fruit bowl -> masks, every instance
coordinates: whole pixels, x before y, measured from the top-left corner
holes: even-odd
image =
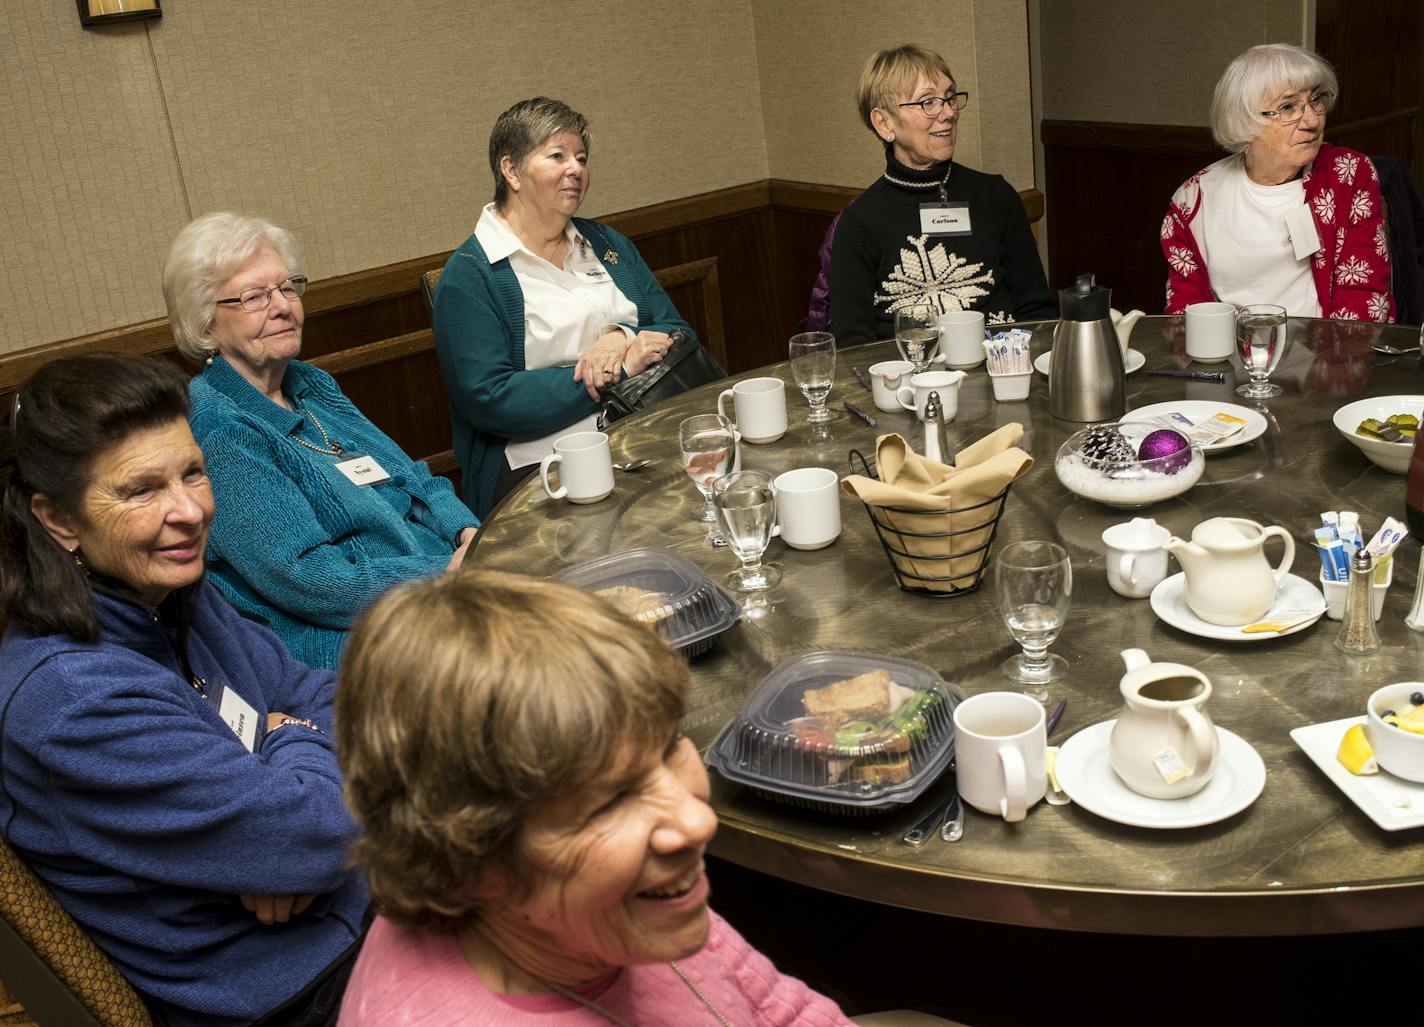
[[[1395,395],[1362,399],[1339,408],[1333,416],[1333,424],[1343,436],[1362,451],[1368,459],[1386,471],[1402,475],[1407,473],[1412,450],[1412,440],[1389,442],[1359,434],[1356,429],[1362,421],[1371,418],[1383,421],[1392,414],[1408,413],[1418,417],[1424,412],[1424,395]]]
[[[1391,684],[1376,690],[1367,701],[1367,717],[1365,730],[1379,765],[1385,771],[1410,781],[1424,782],[1424,734],[1391,725],[1382,718],[1388,711],[1401,716],[1419,704],[1412,701],[1415,696],[1424,697],[1424,683],[1411,681]]]
[[[1206,464],[1202,448],[1157,422],[1126,421],[1115,425],[1095,425],[1075,433],[1060,448],[1055,459],[1055,471],[1061,483],[1075,494],[1115,508],[1135,509],[1175,497],[1187,491],[1200,479]],[[1180,448],[1164,455],[1145,457],[1140,455],[1149,436],[1158,436],[1148,447],[1161,440],[1161,432],[1169,432],[1180,437]]]

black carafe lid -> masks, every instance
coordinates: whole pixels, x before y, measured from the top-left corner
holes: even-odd
[[[1095,321],[1110,317],[1110,289],[1095,285],[1095,276],[1091,273],[1079,275],[1072,287],[1060,291],[1060,319],[1072,321]]]

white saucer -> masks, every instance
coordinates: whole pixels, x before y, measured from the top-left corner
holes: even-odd
[[[1266,418],[1256,410],[1238,404],[1209,401],[1183,399],[1144,406],[1130,411],[1120,420],[1127,421],[1152,420],[1165,415],[1176,413],[1185,416],[1195,424],[1208,419],[1217,413],[1226,413],[1246,421],[1246,426],[1234,435],[1203,449],[1204,453],[1216,453],[1249,443],[1260,437],[1266,432],[1268,425]]]
[[[1145,355],[1140,351],[1129,349],[1126,356],[1124,364],[1125,373],[1130,374],[1142,368],[1145,364]],[[1034,369],[1045,376],[1049,375],[1052,361],[1052,350],[1040,354],[1033,362]]]
[[[1244,633],[1240,627],[1216,625],[1201,619],[1188,606],[1185,599],[1185,573],[1177,573],[1160,582],[1151,593],[1150,604],[1154,613],[1167,624],[1193,635],[1223,641],[1250,643],[1271,640],[1305,630],[1315,624],[1326,611],[1327,605],[1323,595],[1314,584],[1293,574],[1286,575],[1278,590],[1275,602],[1256,622],[1276,620],[1292,620],[1306,616],[1310,618],[1280,632]]]
[[[1234,733],[1217,726],[1219,745],[1217,765],[1210,781],[1198,794],[1179,799],[1153,799],[1129,790],[1111,767],[1108,743],[1115,720],[1109,720],[1079,731],[1061,745],[1055,770],[1061,787],[1076,804],[1105,819],[1132,826],[1162,829],[1185,829],[1214,823],[1232,816],[1251,805],[1264,788],[1266,773],[1263,761],[1251,745]]]
[[[1351,773],[1336,759],[1340,743],[1348,727],[1366,722],[1364,715],[1292,729],[1290,735],[1299,747],[1352,802],[1382,829],[1393,831],[1424,826],[1424,785],[1399,778],[1382,769],[1376,775],[1358,776]]]

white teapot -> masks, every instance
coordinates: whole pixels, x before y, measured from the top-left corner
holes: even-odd
[[[1125,360],[1129,349],[1130,336],[1134,326],[1144,315],[1143,311],[1136,309],[1124,314],[1115,309],[1110,309],[1110,316],[1116,333],[1118,337],[1120,348]]]
[[[1296,546],[1289,533],[1279,526],[1265,527],[1246,518],[1214,517],[1200,523],[1193,529],[1190,543],[1173,536],[1163,546],[1177,559],[1185,573],[1184,601],[1196,616],[1209,623],[1227,626],[1242,626],[1258,620],[1274,603],[1278,587],[1292,565]],[[1284,547],[1283,558],[1273,570],[1264,554],[1264,541],[1273,536],[1280,537]]]
[[[1121,654],[1127,669],[1119,685],[1126,705],[1112,728],[1109,746],[1111,766],[1132,791],[1151,798],[1172,799],[1192,796],[1208,784],[1214,772],[1219,746],[1216,729],[1203,707],[1213,692],[1208,677],[1190,666],[1166,662],[1152,662],[1142,649],[1127,649]]]

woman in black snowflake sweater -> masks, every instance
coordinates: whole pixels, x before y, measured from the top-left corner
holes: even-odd
[[[896,311],[928,303],[941,311],[982,310],[989,324],[1057,317],[1023,205],[1016,191],[1001,176],[982,173],[953,162],[959,112],[968,101],[968,93],[958,90],[942,57],[917,45],[906,45],[872,56],[861,75],[856,93],[861,118],[886,146],[886,172],[844,210],[834,231],[829,276],[830,329],[842,345],[893,337]]]

